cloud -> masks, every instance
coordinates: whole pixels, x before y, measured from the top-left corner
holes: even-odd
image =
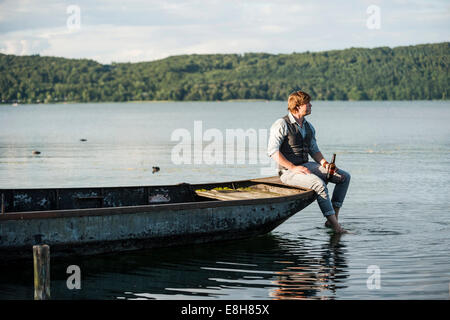
[[[6,54],[21,55],[25,55],[38,54],[44,51],[51,46],[46,39],[27,38],[29,39],[11,39],[2,41],[0,45],[0,52]]]
[[[0,3],[0,52],[18,54],[38,53],[44,55],[94,59],[103,63],[118,62],[133,62],[160,59],[171,55],[197,53],[233,53],[256,52],[283,53],[337,49],[352,47],[396,46],[432,42],[448,41],[450,37],[449,2],[435,0],[431,1],[418,0],[414,2],[374,0],[336,2],[329,0],[319,2],[311,0],[280,0],[276,1],[236,0],[223,1],[215,0],[142,1],[132,0],[125,2],[117,0],[105,0],[95,1],[79,0],[81,29],[70,31],[67,27],[67,7],[76,2],[60,0],[27,1],[23,0],[8,0]],[[366,26],[367,8],[371,3],[381,7],[381,30],[368,30]]]

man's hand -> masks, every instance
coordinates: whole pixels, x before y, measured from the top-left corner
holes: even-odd
[[[295,173],[306,174],[311,174],[310,170],[307,168],[303,166],[296,166],[290,169],[290,170]]]
[[[334,163],[329,163],[325,161],[322,166],[326,169],[328,170],[330,166],[330,170],[333,174],[334,173],[338,171],[338,169]]]

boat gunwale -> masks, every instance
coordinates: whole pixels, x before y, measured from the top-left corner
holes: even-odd
[[[216,185],[234,183],[248,183],[246,182],[260,183],[284,187],[290,189],[297,189],[305,191],[308,191],[312,189],[285,184],[281,182],[268,181],[275,177],[266,177],[264,178],[259,178],[239,180],[228,181],[214,182],[192,183],[181,182],[176,184],[158,185],[149,185],[141,186],[143,185],[119,186],[105,186],[107,187],[90,186],[76,187],[76,186],[57,188],[59,187],[45,188],[37,188],[39,187],[31,188],[0,188],[0,194],[2,191],[11,190],[23,191],[26,190],[57,190],[84,189],[96,189],[100,188],[102,189],[129,188],[157,188],[174,187],[179,186],[188,185],[192,187],[198,187],[208,185]]]
[[[241,205],[243,206],[252,205],[277,203],[294,200],[306,199],[314,197],[315,193],[313,190],[279,183],[269,182],[263,182],[263,178],[259,179],[254,179],[235,181],[209,183],[189,184],[192,188],[208,185],[218,185],[226,183],[239,183],[252,182],[283,187],[287,189],[292,189],[304,191],[290,195],[282,195],[278,197],[251,199],[225,200],[218,200],[172,203],[165,203],[130,206],[96,208],[74,209],[31,211],[8,212],[4,214],[0,214],[0,221],[17,220],[27,220],[91,216],[100,216],[124,214],[148,213],[158,211],[162,209],[173,210],[182,210],[211,208],[235,206]],[[157,188],[177,185],[167,185],[165,186],[140,186],[143,187],[153,187]]]

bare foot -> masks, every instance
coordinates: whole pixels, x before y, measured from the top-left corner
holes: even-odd
[[[348,233],[348,231],[344,229],[340,226],[338,227],[340,228],[335,228],[334,231],[336,234],[341,234]]]
[[[333,228],[332,227],[331,223],[327,220],[324,225],[325,225],[325,227],[329,228]]]

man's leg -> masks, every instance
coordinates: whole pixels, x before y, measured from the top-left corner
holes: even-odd
[[[334,189],[333,194],[331,201],[333,209],[335,212],[335,217],[337,221],[338,219],[339,212],[344,200],[348,189],[351,177],[349,173],[341,169],[337,169],[339,170],[331,177],[330,182],[337,184]],[[326,181],[327,170],[315,162],[309,162],[304,164],[311,172],[319,177],[324,181]],[[332,227],[332,223],[328,219],[325,223],[325,227]]]
[[[338,216],[340,209],[340,207],[337,207],[333,206],[333,207],[335,211],[336,220],[337,218],[338,220]]]
[[[331,178],[331,182],[336,184],[333,193],[332,199],[331,201],[336,214],[336,218],[337,220],[340,209],[342,206],[350,183],[351,175],[347,172],[343,170],[339,169],[337,173]],[[328,227],[330,225],[325,225]]]
[[[339,169],[332,178],[331,182],[336,184],[336,185],[333,192],[332,200],[333,207],[338,209],[337,213],[338,213],[343,204],[349,185],[351,179],[351,175],[347,172],[341,169]]]
[[[326,216],[327,219],[326,226],[329,225],[335,232],[340,233],[346,233],[347,231],[342,228],[338,222],[338,221],[335,214],[331,215]]]
[[[340,209],[340,207],[337,207],[333,206],[334,212],[335,210],[335,216],[337,222],[338,220],[338,216]],[[332,225],[329,221],[328,219],[325,223],[325,227],[331,228],[332,226]]]
[[[328,193],[328,189],[324,181],[319,177],[313,173],[309,174],[294,173],[290,171],[287,171],[280,177],[281,181],[286,184],[296,186],[307,188],[314,190],[318,194],[317,201],[319,206],[322,212],[325,217],[332,215],[336,215],[332,205],[331,200]]]

